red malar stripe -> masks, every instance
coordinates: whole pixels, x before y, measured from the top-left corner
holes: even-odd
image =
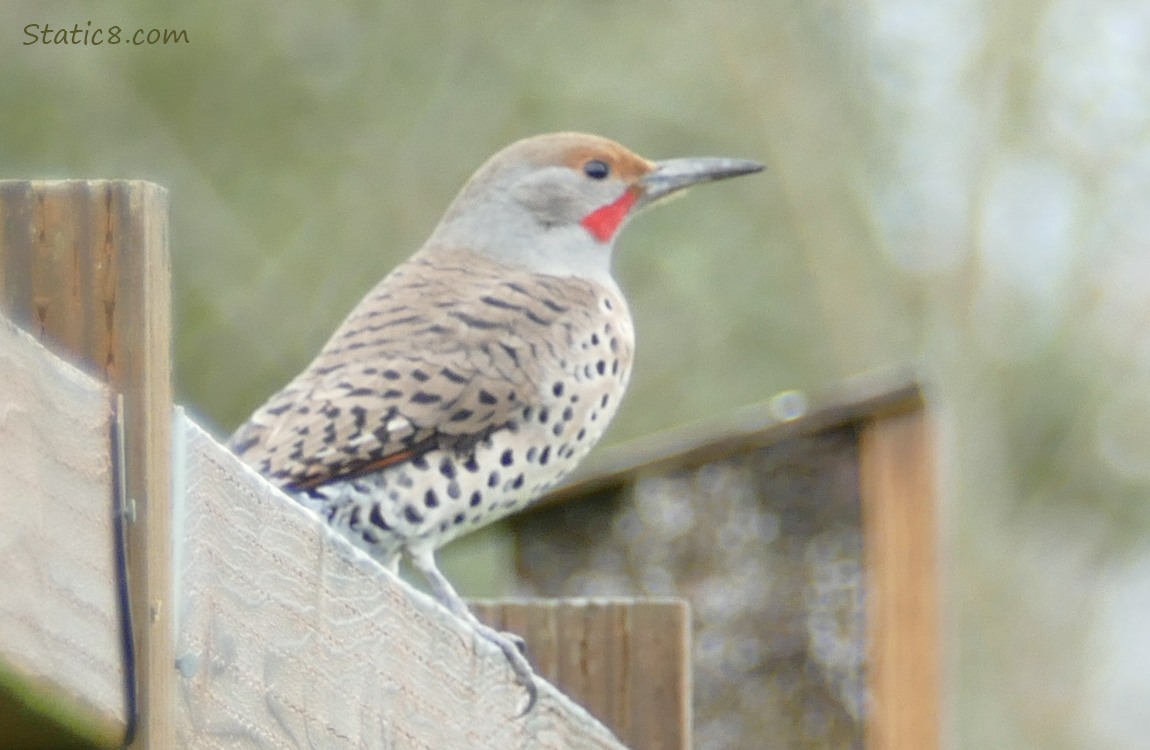
[[[614,234],[627,215],[637,198],[636,191],[629,189],[616,200],[595,210],[582,219],[581,223],[599,242],[607,242]]]

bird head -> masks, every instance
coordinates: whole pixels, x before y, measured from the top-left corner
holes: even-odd
[[[640,210],[694,185],[760,171],[764,165],[748,160],[706,157],[649,161],[607,138],[579,133],[555,133],[528,138],[510,145],[490,158],[469,180],[446,213],[430,244],[471,250],[510,265],[544,273],[609,278],[611,250],[622,226]]]

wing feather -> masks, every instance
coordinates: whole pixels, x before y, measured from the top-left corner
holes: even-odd
[[[452,446],[463,452],[493,432],[510,426],[549,384],[547,374],[561,371],[571,342],[571,315],[594,308],[599,291],[592,282],[516,272],[470,253],[420,253],[394,271],[361,301],[305,370],[253,414],[231,439],[231,446],[242,458],[281,486],[295,491],[369,473],[411,460],[436,447]]]

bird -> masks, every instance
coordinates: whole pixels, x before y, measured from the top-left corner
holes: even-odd
[[[228,445],[244,461],[394,573],[405,556],[443,606],[501,649],[527,695],[523,715],[535,704],[538,690],[520,638],[481,624],[436,565],[435,552],[447,542],[526,507],[569,474],[599,440],[618,408],[632,371],[635,337],[627,301],[612,273],[613,250],[621,229],[640,211],[691,186],[761,171],[764,165],[750,160],[706,157],[649,161],[606,137],[566,131],[529,137],[503,148],[483,164],[464,185],[422,247],[383,278],[349,313],[308,367],[264,403],[233,433]]]

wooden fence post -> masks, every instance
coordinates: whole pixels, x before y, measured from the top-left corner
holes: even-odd
[[[859,469],[867,567],[868,667],[869,716],[866,727],[867,750],[933,750],[939,747],[941,727],[940,660],[939,646],[940,608],[933,435],[927,413],[921,408],[880,414],[861,429],[859,445]]]
[[[173,747],[172,718],[174,671],[171,560],[170,436],[171,422],[170,276],[167,191],[144,181],[28,181],[0,180],[0,306],[9,317],[70,359],[106,380],[123,398],[125,465],[124,492],[132,518],[127,525],[128,570],[135,653],[138,719],[131,748],[159,749]]]
[[[523,638],[537,674],[551,682],[610,728],[624,744],[636,750],[683,750],[691,745],[691,634],[690,607],[684,599],[580,599],[501,601],[483,600],[470,602],[471,609],[482,622],[498,629],[513,632]]]

